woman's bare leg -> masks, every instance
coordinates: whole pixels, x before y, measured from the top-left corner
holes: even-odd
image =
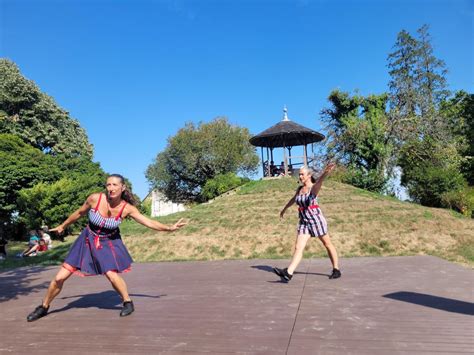
[[[110,271],[106,273],[106,276],[111,283],[113,287],[119,294],[122,298],[123,302],[131,301],[126,284],[122,277],[119,276],[117,272],[111,271]]]
[[[297,237],[296,243],[292,259],[289,266],[287,271],[291,275],[292,275],[302,259],[304,250],[307,243],[311,236],[308,234],[299,234]]]
[[[50,304],[53,300],[61,291],[64,283],[72,274],[72,272],[68,270],[63,267],[61,267],[54,279],[51,282],[48,289],[42,304],[44,308],[48,308]]]
[[[326,249],[327,249],[328,255],[330,259],[334,269],[339,269],[337,252],[333,244],[332,243],[330,238],[328,234],[327,234],[322,237],[319,238],[323,244]]]

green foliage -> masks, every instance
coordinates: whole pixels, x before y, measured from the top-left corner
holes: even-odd
[[[170,200],[178,202],[198,201],[202,200],[201,191],[207,181],[217,175],[232,172],[247,175],[255,172],[259,161],[254,147],[249,144],[250,134],[247,129],[230,124],[226,118],[217,118],[209,123],[200,123],[197,127],[191,123],[187,123],[184,128],[180,129],[176,135],[168,139],[168,144],[164,151],[158,154],[154,163],[148,167],[146,175],[152,186],[162,192]]]
[[[340,181],[366,190],[378,192],[383,192],[386,187],[387,179],[381,173],[376,170],[369,170],[367,171],[355,168],[356,167],[349,167],[346,172],[345,177]]]
[[[24,189],[19,192],[18,205],[22,212],[20,221],[32,227],[37,227],[43,224],[52,225],[57,225],[64,221],[70,214],[80,207],[91,193],[103,190],[106,175],[97,163],[93,163],[85,159],[81,160],[77,159],[71,170],[64,170],[68,173],[60,179],[51,183],[47,183],[41,182],[30,188]],[[64,160],[57,165],[72,165],[72,161]]]
[[[78,156],[82,155],[92,158],[92,146],[88,141],[86,133],[76,120],[72,119],[68,112],[58,106],[51,97],[41,92],[34,82],[25,78],[14,63],[5,59],[0,59],[0,133],[9,133],[21,137],[24,141],[46,153],[57,154],[65,154],[69,156]]]
[[[149,199],[145,199],[140,205],[140,209],[141,213],[147,216],[151,216],[152,208],[152,202],[151,198],[147,198]]]
[[[86,134],[77,121],[72,119],[69,114],[58,106],[52,98],[41,92],[33,82],[23,77],[15,64],[5,59],[0,60],[0,234],[15,237],[23,224],[30,228],[38,227],[42,224],[55,225],[65,220],[69,214],[82,205],[89,194],[103,189],[106,176],[99,164],[91,161],[93,147],[89,144]]]
[[[423,25],[417,32],[418,38],[414,37],[403,29],[398,35],[393,52],[389,54],[388,59],[389,74],[391,78],[389,83],[391,110],[389,115],[392,133],[401,141],[411,140],[421,135],[426,135],[443,137],[445,132],[445,122],[437,111],[441,103],[449,94],[447,87],[445,63],[433,55],[433,49],[431,43],[431,38],[428,32],[428,25]]]
[[[460,171],[461,160],[455,146],[449,146],[445,147],[435,140],[426,137],[422,140],[407,142],[401,151],[399,163],[403,171],[401,182],[403,186],[407,187],[410,195],[414,200],[426,206],[443,207],[442,195],[450,191],[457,191],[464,188],[466,182]]]
[[[456,92],[454,96],[441,103],[441,114],[446,120],[457,144],[459,153],[463,158],[461,169],[465,177],[470,185],[474,185],[474,95],[461,90],[461,91]]]
[[[388,55],[388,62],[389,74],[391,78],[389,85],[391,96],[391,102],[398,114],[403,117],[411,117],[415,116],[416,109],[417,93],[416,85],[414,76],[417,61],[416,54],[418,44],[415,38],[410,35],[407,31],[403,30],[398,33],[396,42],[394,46],[394,51]]]
[[[390,157],[392,152],[392,143],[387,132],[387,123],[386,106],[388,98],[386,94],[364,97],[357,95],[351,96],[347,93],[336,90],[331,93],[328,99],[333,107],[323,110],[323,114],[329,125],[329,139],[328,150],[329,154],[338,156],[347,168],[347,182],[359,187],[365,188],[374,191],[383,191],[387,181],[386,174]]]
[[[231,173],[222,174],[218,175],[213,178],[208,180],[205,184],[202,190],[201,195],[205,200],[209,200],[214,198],[243,184],[250,181],[248,178],[243,178],[238,176],[234,173],[230,172]]]
[[[0,222],[10,224],[14,222],[22,222],[30,228],[36,228],[43,224],[54,225],[66,219],[69,214],[79,207],[90,193],[103,189],[106,176],[99,164],[91,162],[88,157],[66,157],[62,155],[54,156],[48,155],[22,141],[19,137],[8,134],[0,134]],[[15,213],[19,215],[19,220],[13,221]]]
[[[441,199],[443,206],[454,210],[459,212],[468,217],[474,218],[474,187],[466,187],[461,190],[454,190],[448,191],[442,194]]]
[[[472,157],[474,153],[473,130],[474,104],[473,95],[460,91],[447,100],[448,94],[446,76],[447,72],[445,63],[435,56],[428,31],[428,26],[424,25],[417,32],[417,39],[404,30],[399,33],[393,52],[389,55],[390,93],[391,110],[389,116],[390,125],[396,139],[397,150],[393,160],[397,160],[402,169],[401,184],[407,188],[411,198],[415,201],[427,206],[450,207],[460,211],[469,210],[469,203],[464,192],[465,184],[474,182],[474,166]]]
[[[31,187],[40,181],[49,182],[55,181],[61,176],[61,172],[54,162],[54,158],[44,154],[39,150],[25,143],[18,137],[8,134],[0,134],[0,222],[11,222],[12,213],[19,211],[17,205],[18,194],[21,189]]]

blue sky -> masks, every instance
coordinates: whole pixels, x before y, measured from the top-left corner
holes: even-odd
[[[227,116],[232,123],[247,127],[255,135],[281,120],[283,105],[287,105],[290,118],[303,125],[324,132],[319,113],[327,104],[327,95],[334,89],[365,94],[385,92],[389,81],[386,58],[392,49],[398,32],[404,29],[413,34],[424,24],[429,24],[436,56],[444,60],[449,70],[448,81],[451,90],[463,89],[472,92],[474,87],[473,23],[474,1],[464,0],[355,1],[319,0],[208,0],[194,1],[140,0],[136,1],[112,0],[0,0],[0,56],[13,60],[27,78],[31,79],[45,92],[50,95],[84,127],[94,148],[94,157],[108,173],[119,172],[130,179],[137,194],[143,198],[149,190],[144,171],[166,144],[166,140],[187,122],[209,121],[218,116]]]

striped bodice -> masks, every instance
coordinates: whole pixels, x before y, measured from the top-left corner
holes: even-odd
[[[101,193],[97,204],[95,208],[89,210],[88,214],[89,222],[89,226],[92,231],[98,234],[109,233],[115,232],[118,228],[122,220],[121,216],[124,209],[126,205],[125,201],[118,215],[114,217],[105,217],[100,214],[99,210],[100,202],[102,197],[102,193]]]
[[[295,201],[297,205],[301,208],[308,208],[309,206],[313,206],[318,205],[318,201],[316,195],[315,197],[311,191],[310,192],[302,194],[298,194],[296,197]]]
[[[112,230],[118,228],[123,218],[119,217],[114,217],[106,218],[102,216],[98,210],[94,209],[90,209],[88,215],[89,219],[89,223],[90,225],[101,229],[105,229]]]

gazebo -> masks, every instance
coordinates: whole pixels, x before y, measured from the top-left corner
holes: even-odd
[[[288,177],[288,173],[293,171],[292,158],[303,158],[302,163],[297,164],[306,166],[314,160],[314,150],[312,145],[313,158],[308,158],[307,145],[324,140],[325,136],[318,132],[298,124],[289,119],[287,113],[287,108],[284,106],[284,113],[282,121],[258,134],[250,139],[250,143],[255,146],[261,147],[262,164],[264,177],[269,177],[283,175]],[[274,163],[273,158],[273,148],[283,148],[284,160],[283,159],[284,167],[277,168]],[[291,156],[291,149],[296,146],[303,146],[303,156]],[[266,148],[266,162],[264,159],[264,152],[263,148]]]

